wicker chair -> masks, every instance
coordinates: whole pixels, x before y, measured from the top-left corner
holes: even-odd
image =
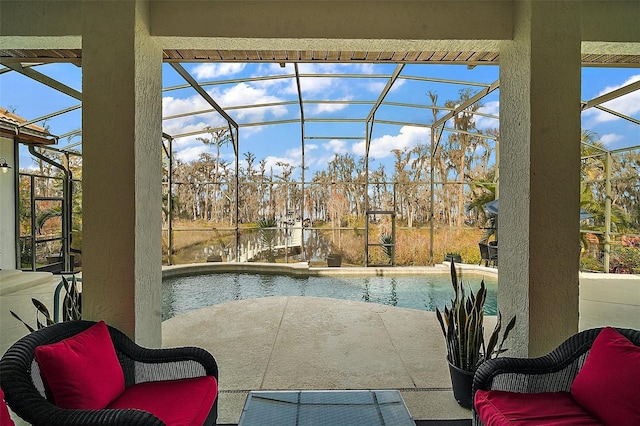
[[[495,267],[499,266],[498,265],[498,245],[493,240],[487,247],[489,259],[489,264],[494,266]]]
[[[48,400],[45,395],[45,389],[38,365],[34,358],[34,351],[37,346],[54,343],[75,335],[94,325],[94,322],[82,320],[58,323],[27,335],[14,344],[3,356],[0,362],[0,384],[5,394],[5,399],[13,412],[32,425],[164,425],[159,418],[145,411],[134,409],[73,410],[59,408]],[[200,348],[190,347],[163,349],[151,349],[140,347],[118,330],[108,326],[109,332],[124,374],[125,387],[144,382],[151,382],[208,376],[218,377],[218,368],[215,360],[210,353]],[[217,397],[206,420],[205,425],[215,425],[217,418]]]
[[[484,262],[485,267],[489,265],[490,258],[489,255],[488,245],[483,243],[479,243],[479,247],[481,258],[479,265],[480,265]]]
[[[480,365],[474,376],[472,396],[478,389],[487,390],[498,390],[525,393],[532,393],[570,391],[571,384],[583,365],[594,341],[602,329],[598,328],[579,332],[568,339],[557,348],[545,356],[533,359],[502,357],[489,360]],[[629,329],[615,329],[636,345],[640,346],[640,331]],[[483,424],[473,409],[473,425],[479,425]]]

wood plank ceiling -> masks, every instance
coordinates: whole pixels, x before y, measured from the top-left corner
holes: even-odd
[[[185,49],[164,49],[163,54],[164,62],[268,62],[272,63],[293,62],[357,62],[380,63],[412,63],[417,64],[442,63],[476,65],[489,64],[499,64],[499,52],[483,51],[390,51],[384,52],[376,51],[278,50],[207,50]],[[72,62],[80,64],[82,57],[82,49],[0,49],[0,62]],[[640,67],[640,55],[588,54],[582,54],[582,66]]]

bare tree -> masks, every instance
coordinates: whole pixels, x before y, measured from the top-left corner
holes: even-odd
[[[475,130],[475,120],[473,112],[477,111],[480,105],[479,103],[475,103],[466,109],[455,114],[453,118],[454,122],[454,128],[460,132],[452,132],[448,139],[449,143],[447,153],[450,163],[450,170],[453,172],[458,183],[457,192],[456,226],[461,227],[464,222],[465,190],[465,174],[472,164],[473,156],[479,137],[471,135],[471,131]],[[460,98],[455,101],[449,101],[444,104],[449,108],[455,108],[459,105],[469,100],[472,94],[471,89],[465,88],[460,91]]]
[[[213,168],[208,179],[209,185],[212,185],[211,198],[212,202],[211,207],[211,211],[208,216],[209,219],[213,219],[219,221],[221,220],[220,213],[220,209],[224,202],[221,198],[221,184],[220,180],[221,174],[221,169],[223,162],[221,159],[221,149],[223,145],[227,145],[231,140],[228,129],[214,129],[208,128],[209,137],[205,138],[201,137],[196,139],[207,145],[215,146],[215,156],[211,160],[213,164]],[[209,190],[207,186],[207,203],[209,200]]]

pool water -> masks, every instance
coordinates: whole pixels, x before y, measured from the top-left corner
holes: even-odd
[[[162,312],[163,320],[203,307],[232,301],[274,296],[313,296],[365,302],[430,311],[435,311],[436,307],[443,308],[445,304],[449,305],[454,293],[448,274],[427,274],[416,276],[383,277],[377,276],[323,277],[296,277],[281,275],[237,273],[215,273],[199,275],[167,278],[163,280],[163,301]],[[484,277],[487,288],[487,297],[484,310],[486,315],[496,315],[497,306],[497,280],[495,276]],[[476,293],[483,276],[467,274],[462,281]]]

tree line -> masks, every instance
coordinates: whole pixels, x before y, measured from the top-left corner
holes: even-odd
[[[413,148],[393,149],[393,165],[389,170],[382,164],[366,173],[366,159],[349,153],[335,155],[324,170],[315,171],[304,183],[294,180],[296,167],[290,163],[280,162],[277,171],[267,167],[266,159],[258,160],[252,152],[243,152],[237,176],[233,162],[222,159],[222,147],[231,143],[228,130],[212,130],[207,137],[198,138],[202,143],[213,148],[192,162],[174,161],[172,199],[175,216],[185,220],[200,220],[233,225],[235,217],[236,183],[237,177],[238,223],[254,223],[265,217],[283,218],[294,212],[297,216],[314,221],[330,222],[337,226],[349,226],[353,219],[364,217],[367,210],[395,211],[399,220],[408,227],[424,224],[430,218],[430,178],[434,179],[435,221],[450,226],[460,227],[482,215],[481,206],[473,204],[474,199],[491,197],[495,189],[493,159],[498,129],[481,130],[476,127],[475,114],[480,104],[475,105],[455,115],[453,121],[454,132],[448,132],[445,138],[438,135],[437,148],[432,160],[431,144],[428,139]],[[445,102],[445,108],[450,109],[468,100],[472,94],[471,89],[462,89],[458,100]],[[437,119],[437,94],[429,93],[433,107],[433,120]]]

